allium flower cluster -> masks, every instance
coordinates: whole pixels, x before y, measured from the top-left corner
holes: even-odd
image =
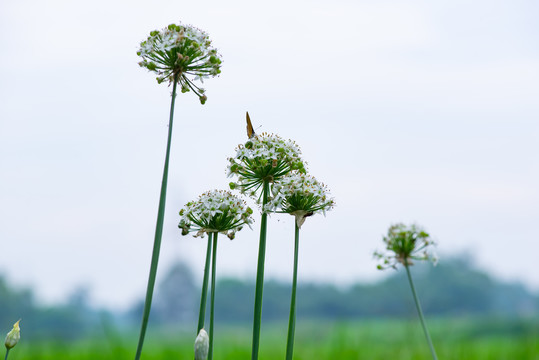
[[[140,47],[137,53],[143,60],[138,64],[157,74],[157,83],[179,81],[182,93],[192,90],[198,97],[203,105],[207,98],[204,94],[205,90],[192,82],[197,79],[201,82],[207,78],[216,76],[220,73],[221,57],[211,45],[211,41],[205,32],[192,26],[172,24],[160,31],[152,31],[147,39],[141,42]]]
[[[325,185],[319,182],[313,177],[309,175],[298,173],[292,173],[282,178],[272,186],[272,197],[265,206],[265,211],[272,212],[288,213],[295,216],[298,227],[301,227],[306,217],[310,216],[317,213],[325,213],[333,208],[335,204],[334,199],[330,198],[329,191]]]
[[[413,225],[407,226],[403,224],[396,224],[389,227],[387,235],[382,239],[386,245],[386,253],[376,252],[374,254],[375,258],[382,260],[382,264],[378,265],[378,269],[384,269],[390,267],[396,268],[397,264],[399,263],[405,266],[413,265],[412,260],[429,260],[436,264],[438,260],[433,250],[434,241],[430,239],[430,235],[417,225]]]
[[[182,229],[182,235],[186,235],[190,232],[197,231],[195,236],[202,236],[206,233],[215,233],[219,232],[225,234],[231,239],[235,238],[235,233],[241,230],[246,223],[249,227],[253,222],[252,215],[253,211],[246,204],[243,200],[227,191],[219,190],[213,190],[205,193],[199,196],[198,200],[187,203],[180,213],[181,219],[178,227]]]
[[[235,157],[229,159],[229,164],[227,169],[229,177],[237,175],[238,179],[236,183],[230,183],[231,189],[238,189],[243,193],[256,198],[256,194],[264,182],[272,183],[278,181],[280,178],[294,170],[300,173],[305,173],[305,164],[301,158],[301,152],[298,146],[291,140],[286,141],[276,135],[263,133],[250,139],[243,145],[238,146]]]

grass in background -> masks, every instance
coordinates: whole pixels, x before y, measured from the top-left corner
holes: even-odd
[[[344,322],[300,322],[296,328],[296,345],[294,351],[294,360],[348,360],[367,359],[371,360],[430,359],[431,354],[424,344],[424,336],[415,318],[408,320],[375,320]],[[429,322],[433,339],[437,344],[437,350],[441,359],[494,360],[534,359],[539,360],[539,320],[503,320],[487,318],[473,319],[434,319]],[[9,360],[53,360],[128,359],[132,357],[132,334],[108,333],[107,338],[103,335],[75,342],[45,341],[37,342],[21,341]],[[145,347],[144,360],[192,359],[194,336],[192,330],[180,331],[172,329],[149,329],[153,333]],[[220,334],[215,340],[214,360],[246,360],[250,358],[251,344],[251,329],[249,325],[236,326],[217,324],[216,331]],[[286,348],[286,324],[269,324],[261,331],[260,360],[284,359]]]

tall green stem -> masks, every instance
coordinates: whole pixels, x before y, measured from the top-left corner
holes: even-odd
[[[144,340],[149,318],[156,276],[159,257],[162,236],[166,201],[166,194],[168,178],[168,172],[170,152],[172,134],[173,122],[174,108],[178,75],[176,75],[173,82],[173,86],[171,102],[166,153],[163,175],[162,180],[156,228],[151,263],[149,274],[147,289],[139,340],[135,357],[135,360],[139,360],[141,355]]]
[[[213,240],[212,268],[211,271],[211,289],[210,310],[210,314],[209,345],[208,360],[213,360],[213,350],[214,328],[214,314],[215,292],[216,265],[217,243],[218,233],[214,233]]]
[[[296,309],[296,296],[297,280],[298,264],[299,242],[299,228],[296,221],[294,221],[295,225],[295,238],[294,259],[294,263],[293,278],[291,300],[289,320],[288,333],[286,355],[286,360],[292,360],[293,354],[294,339],[295,331]]]
[[[257,360],[258,358],[260,333],[261,324],[262,302],[263,294],[264,272],[267,225],[267,213],[265,213],[264,208],[267,202],[269,190],[269,182],[265,179],[263,186],[263,198],[262,207],[263,211],[261,219],[260,239],[259,248],[256,283],[254,313],[253,332],[252,349],[252,360]]]
[[[7,360],[10,349],[7,348],[6,351],[5,360]]]
[[[204,326],[206,305],[207,294],[210,269],[212,242],[213,233],[208,233],[208,238],[206,259],[205,264],[203,281],[201,297],[200,303],[199,318],[197,330],[197,335]]]
[[[435,350],[429,334],[423,314],[420,304],[412,279],[410,270],[408,265],[405,265],[405,267],[411,288],[415,303],[421,323],[425,334],[426,339],[430,349],[433,359],[437,360],[437,358]]]

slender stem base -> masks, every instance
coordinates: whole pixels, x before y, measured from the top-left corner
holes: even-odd
[[[197,335],[204,326],[205,318],[206,305],[208,285],[209,276],[210,270],[210,266],[212,250],[212,241],[213,233],[209,233],[208,235],[207,252],[206,256],[204,272],[202,290],[200,304],[199,317],[197,331]]]
[[[159,204],[155,235],[153,250],[147,288],[140,333],[135,358],[135,360],[139,360],[141,355],[143,344],[148,323],[152,300],[156,276],[159,257],[162,236],[165,210],[167,185],[168,179],[168,172],[170,153],[173,123],[174,107],[176,95],[177,78],[175,77],[173,86],[168,131],[168,135],[166,153],[164,168],[161,187]]]
[[[6,360],[8,359],[8,355],[10,350],[9,348],[6,348],[6,352],[5,359]]]
[[[292,360],[293,354],[294,340],[295,332],[296,310],[296,298],[297,280],[298,264],[299,242],[299,228],[296,221],[294,221],[295,225],[295,240],[294,259],[294,263],[293,278],[291,300],[289,320],[288,333],[286,355],[286,360]]]
[[[433,358],[435,360],[437,360],[437,358],[435,350],[429,334],[423,314],[420,304],[412,279],[410,270],[408,265],[405,265],[405,267],[410,285],[418,313],[425,335],[428,344]]]
[[[213,240],[212,268],[211,271],[211,288],[210,311],[209,345],[208,360],[213,360],[213,350],[214,328],[214,315],[215,293],[216,266],[217,242],[218,233],[214,233]]]
[[[256,283],[254,313],[253,329],[252,352],[252,360],[257,360],[258,358],[260,333],[261,324],[262,304],[263,293],[264,271],[266,243],[267,223],[267,213],[263,212],[261,219],[261,224],[259,248]],[[269,190],[269,182],[264,180],[263,189],[263,199],[262,210],[267,202]]]

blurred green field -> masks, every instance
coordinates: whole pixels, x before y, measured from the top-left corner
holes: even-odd
[[[391,359],[431,359],[419,322],[415,319],[405,320],[376,320],[345,322],[322,322],[298,323],[294,358],[298,360]],[[518,320],[487,319],[460,319],[454,320],[442,319],[428,321],[434,343],[440,359],[501,360],[539,359],[539,323],[538,319]],[[106,328],[103,333],[87,339],[70,342],[48,340],[34,341],[24,339],[24,332],[20,343],[10,353],[9,360],[64,359],[133,359],[138,334],[122,334]],[[142,358],[147,360],[154,359],[192,359],[194,335],[189,332],[169,329],[150,329],[147,336]],[[235,360],[250,359],[251,334],[250,326],[218,325],[216,329],[214,360]],[[286,340],[286,324],[263,325],[261,337],[260,360],[284,359]]]

